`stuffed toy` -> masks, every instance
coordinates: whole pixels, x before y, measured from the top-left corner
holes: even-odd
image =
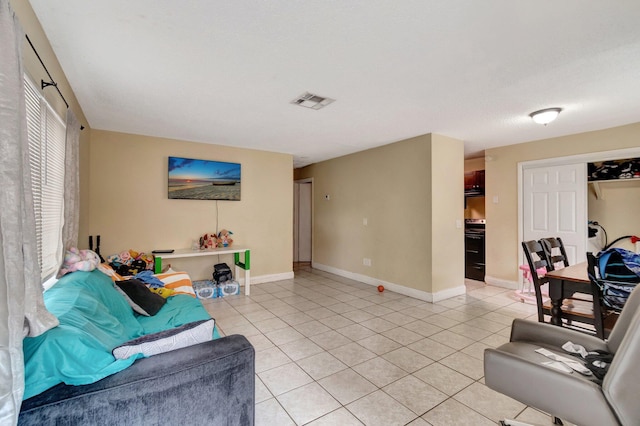
[[[209,234],[204,234],[200,239],[200,249],[205,249],[214,248],[218,245],[218,241],[216,236],[217,235],[208,233]]]
[[[119,254],[114,254],[107,257],[107,263],[115,269],[121,265],[122,265],[122,261]]]
[[[122,264],[128,265],[131,263],[132,259],[131,254],[130,255],[129,251],[124,251],[119,254],[120,259]]]
[[[129,249],[116,254],[111,255],[107,257],[107,263],[115,270],[120,268],[125,272],[129,268],[135,270],[153,270],[154,266],[154,255],[136,251]]]
[[[234,234],[233,233],[233,232],[223,229],[218,233],[217,238],[217,247],[227,247],[232,245],[233,241],[233,239],[229,236]]]
[[[66,252],[63,264],[58,273],[57,276],[59,278],[68,273],[76,271],[93,271],[100,263],[100,258],[93,250],[80,250],[76,247],[72,247]]]

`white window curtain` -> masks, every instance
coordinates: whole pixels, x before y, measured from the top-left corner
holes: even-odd
[[[79,145],[81,125],[72,110],[67,108],[66,127],[65,162],[64,195],[64,225],[62,231],[62,240],[65,249],[78,246],[79,226],[79,213],[80,209],[79,194]],[[61,265],[64,257],[64,249],[61,258],[58,259]]]
[[[0,243],[0,425],[16,425],[24,390],[24,367],[22,342],[25,335],[36,336],[57,325],[57,319],[46,310],[43,301],[40,272],[38,263],[34,208],[32,198],[25,111],[25,102],[21,56],[24,35],[8,0],[0,0]]]

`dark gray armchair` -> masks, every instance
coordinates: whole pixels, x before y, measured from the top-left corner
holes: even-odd
[[[593,336],[548,324],[517,319],[513,321],[510,342],[495,349],[486,349],[484,355],[485,382],[488,387],[530,406],[546,412],[554,416],[581,426],[624,425],[640,425],[640,404],[637,399],[640,394],[640,289],[636,288],[631,294],[608,339],[604,341]],[[585,376],[576,372],[566,373],[541,364],[550,360],[534,350],[544,348],[564,357],[571,357],[560,347],[568,341],[584,346],[588,351],[601,350],[614,354],[608,371],[602,382],[593,376]]]

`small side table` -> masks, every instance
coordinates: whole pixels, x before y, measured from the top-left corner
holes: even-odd
[[[221,247],[223,248],[208,249],[202,250],[182,249],[176,250],[172,253],[166,253],[155,255],[155,273],[160,273],[162,269],[162,263],[163,259],[181,258],[227,254],[234,254],[235,275],[237,279],[240,269],[244,270],[245,286],[245,295],[250,295],[250,249],[239,247]],[[244,261],[240,262],[240,254],[244,253]]]

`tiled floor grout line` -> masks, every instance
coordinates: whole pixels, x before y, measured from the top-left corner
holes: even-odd
[[[256,347],[256,380],[260,380],[262,394],[256,401],[256,424],[300,425],[345,424],[408,424],[412,426],[449,424],[447,419],[455,413],[460,424],[496,424],[496,417],[523,418],[550,425],[550,417],[487,389],[477,352],[507,341],[512,318],[537,318],[535,306],[523,304],[509,296],[510,290],[472,282],[467,282],[467,294],[433,304],[388,291],[379,295],[373,286],[308,268],[296,272],[295,279],[254,285],[250,297],[240,296],[203,302],[223,334],[243,333]],[[347,373],[371,386],[345,399],[343,387],[333,388]],[[406,394],[402,384],[412,380],[419,384],[429,404]],[[340,364],[314,373],[307,364],[321,358]],[[393,367],[387,375],[375,375],[366,369],[376,365]],[[397,365],[400,351],[420,363]],[[324,337],[340,338],[336,348],[323,341]],[[316,400],[301,398],[299,392],[312,391]],[[425,369],[445,375],[423,378]],[[460,382],[453,384],[440,382],[446,375]],[[285,380],[279,374],[289,375]],[[295,404],[289,400],[295,396]]]

